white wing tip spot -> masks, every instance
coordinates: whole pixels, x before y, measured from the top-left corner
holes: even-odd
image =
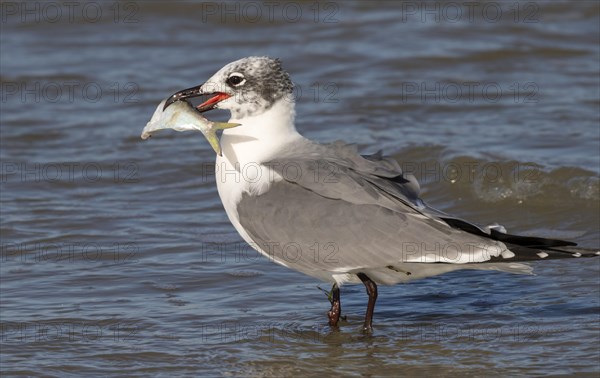
[[[484,230],[489,234],[491,234],[491,230],[493,229],[498,232],[505,234],[508,232],[504,226],[497,223],[493,223],[484,227]]]
[[[538,256],[543,259],[544,258],[548,257],[548,254],[544,252],[541,252],[537,253]]]
[[[583,255],[580,253],[574,253],[573,256],[576,257],[580,257]]]

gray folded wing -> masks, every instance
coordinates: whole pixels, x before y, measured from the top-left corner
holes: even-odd
[[[515,256],[501,243],[454,228],[436,216],[418,197],[419,187],[414,177],[404,175],[395,160],[374,156],[360,157],[354,147],[341,144],[323,145],[311,143],[289,148],[274,160],[264,163],[284,179],[271,184],[268,191],[259,195],[244,194],[237,208],[240,222],[257,246],[278,262],[317,277],[333,274],[351,273],[365,270],[404,271],[402,264],[429,263],[471,264],[488,261],[494,258],[508,258]]]

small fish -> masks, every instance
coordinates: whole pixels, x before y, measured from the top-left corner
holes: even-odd
[[[218,155],[222,157],[222,150],[216,132],[223,129],[231,128],[241,125],[237,123],[231,123],[215,122],[208,120],[202,116],[200,112],[195,109],[192,104],[184,100],[175,102],[163,111],[166,100],[163,100],[158,106],[151,119],[147,124],[142,131],[141,138],[144,140],[148,139],[152,134],[160,130],[167,129],[172,129],[176,131],[186,131],[193,130],[200,131],[205,137]]]

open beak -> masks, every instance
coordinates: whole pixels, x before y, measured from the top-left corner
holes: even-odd
[[[204,85],[199,85],[194,87],[183,90],[175,93],[169,97],[166,101],[164,106],[163,111],[170,105],[178,101],[179,101],[204,95],[211,95],[211,97],[207,100],[195,108],[200,112],[204,112],[215,108],[216,104],[232,96],[223,92],[219,92],[207,93],[203,92],[202,87]]]

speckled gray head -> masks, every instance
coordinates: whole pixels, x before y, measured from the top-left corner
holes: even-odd
[[[232,118],[239,119],[259,115],[269,109],[279,100],[292,101],[293,86],[288,73],[283,70],[279,60],[267,57],[247,57],[228,64],[221,69],[210,78],[204,84],[175,93],[166,101],[165,108],[175,101],[202,95],[212,95],[209,99],[196,108],[202,112],[217,108],[231,110]]]

